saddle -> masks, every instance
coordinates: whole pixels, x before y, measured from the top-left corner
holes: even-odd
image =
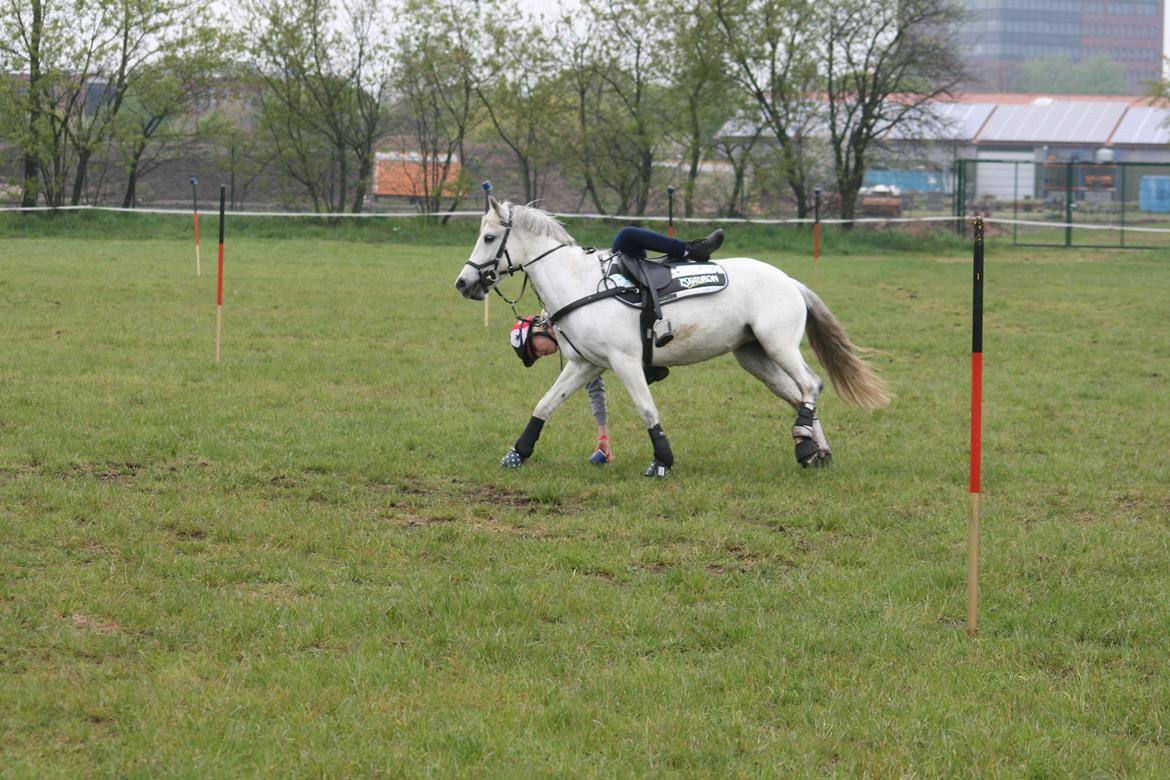
[[[636,288],[616,297],[624,303],[641,309],[640,328],[643,350],[643,368],[648,384],[667,377],[669,368],[652,365],[653,349],[665,347],[674,337],[670,323],[666,320],[666,332],[656,337],[656,323],[663,321],[662,305],[685,297],[718,292],[726,287],[728,282],[726,272],[718,264],[667,260],[663,258],[639,258],[618,252],[613,258],[606,276],[617,285]]]

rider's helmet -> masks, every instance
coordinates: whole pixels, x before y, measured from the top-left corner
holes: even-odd
[[[535,354],[533,344],[533,336],[538,333],[542,333],[545,326],[545,319],[539,315],[521,317],[513,327],[510,334],[510,342],[513,349],[526,367],[531,367],[539,356]]]

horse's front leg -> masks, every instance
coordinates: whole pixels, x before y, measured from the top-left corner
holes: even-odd
[[[604,369],[585,362],[569,361],[556,380],[537,405],[526,427],[514,446],[501,460],[501,466],[508,468],[521,467],[532,454],[545,422],[564,400],[593,380],[600,376]]]
[[[645,473],[646,477],[664,477],[669,473],[674,461],[669,443],[660,423],[659,414],[647,384],[641,361],[637,359],[623,361],[615,361],[612,367],[615,374],[621,379],[646,426],[653,446],[654,459]]]

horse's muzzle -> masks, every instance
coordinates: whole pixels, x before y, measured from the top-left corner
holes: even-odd
[[[465,299],[482,300],[485,298],[486,292],[478,281],[467,282],[460,277],[455,283],[456,288]]]

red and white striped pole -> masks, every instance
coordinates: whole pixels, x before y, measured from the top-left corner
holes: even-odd
[[[984,265],[984,222],[980,216],[974,222],[973,277],[973,302],[970,455],[969,486],[970,508],[968,544],[967,599],[967,636],[974,636],[977,631],[979,555],[979,506],[981,459],[982,399],[982,333]]]
[[[198,183],[197,178],[193,177],[189,180],[192,186],[193,198],[194,236],[195,244],[195,248],[196,270],[197,276],[201,276],[200,245],[199,219],[196,188]]]
[[[224,260],[225,205],[226,185],[221,185],[220,192],[219,215],[218,271],[215,354],[217,365],[221,360],[221,343],[222,319]]]

